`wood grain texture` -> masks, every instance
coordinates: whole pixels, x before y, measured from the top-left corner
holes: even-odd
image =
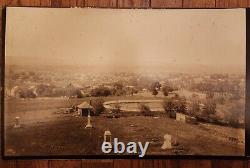
[[[244,7],[248,7],[248,0],[216,0],[216,7],[219,8],[235,8]]]
[[[7,6],[25,6],[30,7],[34,6],[35,7],[40,6],[41,3],[40,0],[6,0],[7,4],[6,2]]]
[[[82,160],[82,168],[113,168],[113,160]]]
[[[114,160],[114,168],[178,168],[178,160],[160,160],[154,159],[156,160]]]
[[[41,0],[40,2],[40,6],[43,7],[50,7],[51,5],[51,0]]]
[[[85,0],[85,6],[92,7],[103,7],[116,8],[117,6],[117,0]]]
[[[0,4],[1,10],[2,12],[2,7],[5,6],[6,1],[4,0],[0,0]]]
[[[49,168],[81,168],[82,166],[81,160],[53,160],[49,161]]]
[[[150,6],[150,0],[118,0],[118,8],[149,8]]]
[[[178,168],[179,166],[179,160],[153,160],[154,164],[153,163],[154,167],[159,168],[170,168],[168,167],[173,168]]]
[[[151,7],[154,8],[182,8],[182,0],[151,0]]]
[[[133,160],[121,159],[119,160],[114,160],[114,168],[139,168],[140,166],[140,162],[142,161],[138,160]]]
[[[216,0],[183,0],[183,8],[215,8],[216,4]]]
[[[16,165],[16,161],[14,160],[0,160],[0,168],[16,168],[17,166]]]
[[[212,167],[215,168],[246,168],[247,166],[247,162],[243,160],[213,160],[212,163]]]
[[[18,160],[17,163],[17,167],[20,168],[49,168],[48,162],[49,164],[48,160]]]
[[[53,7],[62,8],[77,7],[77,0],[51,0],[51,6]]]
[[[212,162],[209,160],[180,160],[179,163],[179,167],[184,168],[212,168]]]
[[[85,0],[76,0],[76,6],[79,7],[85,7]]]
[[[132,163],[131,165],[132,161],[133,160],[114,160],[114,168],[132,168]]]

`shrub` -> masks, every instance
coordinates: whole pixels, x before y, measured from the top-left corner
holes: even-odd
[[[121,111],[121,106],[119,104],[115,104],[113,108],[111,110],[113,114],[119,114]]]
[[[23,90],[19,93],[21,99],[22,98],[36,98],[36,96],[33,91],[29,90]]]
[[[184,98],[182,98],[178,96],[176,97],[175,97],[171,99],[169,98],[164,100],[162,106],[163,104],[163,107],[167,115],[171,118],[176,118],[176,114],[177,112],[180,113],[186,114],[187,109],[186,106],[186,99]]]
[[[172,87],[168,86],[164,86],[162,89],[163,94],[164,96],[168,96],[169,93],[174,91],[174,89]]]
[[[111,90],[107,87],[101,86],[96,88],[92,90],[91,91],[91,95],[95,97],[106,96],[112,95],[111,94]]]
[[[143,115],[148,116],[152,116],[153,114],[151,111],[150,107],[144,104],[140,104],[139,107],[140,110]]]
[[[103,107],[104,100],[100,98],[96,98],[98,99],[95,99],[91,101],[91,105],[92,105],[94,109],[94,113],[97,115],[98,115],[104,111],[105,109],[104,105]]]
[[[165,111],[168,117],[173,118],[177,117],[176,116],[176,105],[173,100],[169,99],[165,99],[163,102],[163,104],[162,104]]]
[[[188,111],[189,115],[197,117],[195,116],[199,116],[201,111],[199,102],[197,101],[191,101],[191,103]]]
[[[206,118],[210,118],[216,114],[216,103],[211,100],[207,100],[207,101],[204,106],[202,112],[202,116]]]

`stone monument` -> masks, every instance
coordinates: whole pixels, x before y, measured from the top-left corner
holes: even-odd
[[[92,123],[91,125],[91,120],[90,111],[88,109],[88,114],[87,119],[88,117],[87,122],[87,126],[86,124],[85,128],[93,128]]]
[[[161,148],[161,149],[165,149],[163,150],[168,149],[172,149],[172,136],[168,134],[165,134],[164,137],[164,142]]]
[[[14,128],[20,128],[20,117],[15,117],[15,123]]]
[[[111,144],[112,139],[111,141],[112,137],[111,132],[108,130],[104,132],[104,142],[110,142]]]

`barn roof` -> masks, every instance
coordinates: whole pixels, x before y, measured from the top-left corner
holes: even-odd
[[[82,103],[77,106],[79,108],[85,109],[89,109],[93,108],[89,103],[85,102]]]

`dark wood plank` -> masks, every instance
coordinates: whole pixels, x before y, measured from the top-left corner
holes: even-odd
[[[216,4],[216,0],[183,0],[183,8],[215,8]]]
[[[248,7],[248,0],[216,0],[216,7],[219,8],[235,8],[244,7]]]
[[[178,166],[178,160],[153,160],[154,166],[154,167],[159,168],[178,168],[179,164]]]
[[[32,6],[36,7],[41,5],[41,1],[39,0],[6,0],[6,5],[11,6]]]
[[[51,5],[51,0],[41,0],[41,2],[40,6],[43,7],[50,7]]]
[[[25,6],[32,7],[32,6],[36,7],[41,5],[40,0],[7,0],[7,5],[10,6]]]
[[[103,168],[113,168],[113,160],[82,160],[82,168],[100,168],[98,167]]]
[[[132,168],[132,163],[131,165],[132,161],[133,160],[114,160],[114,167],[112,168]]]
[[[2,7],[4,7],[6,2],[5,0],[1,0],[0,2],[1,14],[2,12]]]
[[[63,8],[76,7],[78,3],[76,2],[79,0],[51,0],[51,6],[54,7]],[[79,1],[79,5],[80,3],[82,1]]]
[[[117,0],[85,0],[85,6],[90,7],[103,7],[112,8],[116,8],[117,6]]]
[[[138,160],[139,162],[139,167],[142,168],[154,168],[154,160]]]
[[[48,162],[48,160],[18,160],[17,163],[17,167],[20,168],[47,168],[49,167]]]
[[[81,165],[81,160],[50,160],[49,163],[49,167],[52,168],[79,168],[83,167]]]
[[[79,7],[84,7],[85,5],[85,0],[76,0],[76,6]]]
[[[245,160],[213,160],[212,163],[212,167],[215,168],[243,168],[247,167],[244,165],[246,165],[244,161]]]
[[[118,0],[118,8],[146,8],[150,7],[150,0]]]
[[[21,6],[21,2],[20,4],[19,0],[6,0],[6,5],[9,6]]]
[[[211,168],[212,166],[212,162],[209,160],[180,160],[179,163],[179,167],[186,168],[201,168],[199,167],[204,168]]]
[[[14,160],[0,160],[0,168],[16,168],[16,161]]]
[[[57,8],[64,7],[70,7],[70,3],[69,0],[52,0],[51,2],[51,6],[54,7],[59,7]]]
[[[151,0],[151,7],[154,8],[182,8],[182,0]]]
[[[139,168],[143,161],[137,160],[132,160],[124,159],[122,160],[114,160],[114,168]]]

